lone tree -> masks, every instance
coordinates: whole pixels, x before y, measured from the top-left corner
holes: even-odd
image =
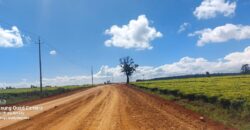
[[[250,72],[250,68],[249,64],[245,64],[243,65],[242,65],[241,69],[241,73],[245,74],[249,74]]]
[[[121,58],[120,59],[120,65],[122,69],[121,72],[125,73],[125,74],[127,78],[127,83],[126,81],[127,85],[129,82],[129,78],[136,70],[136,69],[139,65],[134,63],[134,60],[128,56],[127,57]]]

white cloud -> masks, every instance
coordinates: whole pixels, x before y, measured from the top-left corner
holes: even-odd
[[[189,23],[185,22],[184,23],[180,25],[178,32],[179,33],[181,33],[185,31],[190,25]]]
[[[56,55],[58,53],[54,50],[52,50],[48,53],[50,53],[50,55]]]
[[[250,64],[250,46],[246,47],[243,52],[234,52],[227,55],[223,58],[213,61],[208,61],[208,60],[204,58],[200,58],[184,57],[182,58],[178,61],[177,62],[156,67],[146,67],[144,66],[138,68],[140,69],[136,72],[135,76],[138,78],[142,78],[143,73],[147,78],[163,77],[170,76],[184,75],[189,74],[202,74],[208,71],[211,73],[235,73],[240,72],[240,69],[243,64]]]
[[[98,72],[96,74],[97,77],[108,76],[109,77],[116,76],[114,77],[121,76],[121,72],[120,74],[121,69],[120,66],[117,66],[113,68],[108,68],[110,67],[105,65],[103,66],[102,66]]]
[[[218,15],[224,15],[226,17],[234,15],[236,8],[237,5],[236,2],[231,2],[227,0],[203,0],[200,6],[196,7],[195,11],[192,13],[199,19],[207,19],[216,17]]]
[[[105,41],[105,45],[109,47],[113,46],[116,47],[127,48],[125,49],[134,48],[138,50],[150,49],[154,48],[153,47],[150,42],[157,38],[162,37],[162,33],[157,31],[154,27],[150,27],[149,25],[149,21],[145,15],[141,15],[135,20],[129,20],[131,21],[127,24],[129,25],[124,25],[121,27],[114,25],[109,29],[105,30],[105,34],[108,35],[112,36],[111,39]]]
[[[198,46],[203,46],[208,43],[218,43],[225,42],[231,40],[239,40],[250,39],[250,26],[237,25],[231,24],[224,24],[226,25],[215,27],[217,28],[212,29],[208,28],[194,32],[194,33],[189,34],[189,36],[194,36],[198,35],[199,37],[199,39],[197,43]]]
[[[210,61],[204,58],[200,58],[184,57],[182,58],[178,61],[173,63],[167,64],[162,65],[157,67],[147,66],[139,66],[139,67],[133,76],[134,81],[136,79],[142,78],[143,74],[146,78],[154,78],[159,77],[174,76],[190,74],[202,74],[208,71],[211,73],[235,73],[240,72],[240,69],[243,64],[250,64],[250,46],[248,46],[241,52],[234,52],[229,54],[224,57],[214,61]],[[96,75],[98,77],[115,77],[117,82],[118,81],[125,81],[123,74],[119,71],[121,70],[119,66],[114,67],[102,66],[100,70]]]
[[[162,65],[157,67],[147,66],[140,66],[132,77],[132,81],[143,78],[147,79],[159,77],[163,77],[183,75],[192,74],[204,74],[207,70],[211,73],[235,73],[240,72],[241,66],[244,64],[250,64],[250,45],[241,52],[235,52],[231,53],[220,59],[214,61],[210,61],[204,58],[200,58],[184,57],[178,61],[173,63],[167,64]],[[102,66],[98,72],[94,74],[94,83],[102,83],[108,80],[116,82],[124,82],[125,78],[124,74],[119,71],[121,70],[120,66],[112,67],[106,66]],[[60,76],[53,78],[43,78],[44,85],[56,85],[60,86],[64,85],[68,85],[91,84],[91,75],[83,75],[79,76]],[[0,87],[12,86],[21,87],[30,87],[31,84],[35,85],[39,85],[39,81],[33,82],[27,82],[27,80],[23,80],[18,83],[0,83]]]
[[[22,37],[20,33],[20,32],[16,26],[13,26],[10,30],[4,29],[1,27],[0,28],[0,47],[10,48],[11,47],[21,47],[23,46],[23,42]]]

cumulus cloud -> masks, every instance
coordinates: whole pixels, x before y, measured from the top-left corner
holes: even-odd
[[[159,77],[163,77],[183,75],[192,74],[204,74],[207,70],[211,73],[235,73],[240,72],[241,66],[244,64],[250,64],[250,46],[247,46],[243,51],[239,52],[234,52],[229,54],[224,57],[214,61],[210,61],[204,58],[183,57],[176,62],[162,65],[157,67],[149,66],[140,66],[132,77],[132,81],[143,78],[147,79]],[[102,83],[108,80],[116,82],[124,82],[125,78],[124,74],[119,71],[121,70],[120,66],[111,67],[107,66],[102,66],[99,71],[94,74],[94,79],[95,83]],[[91,84],[91,75],[82,75],[80,76],[61,76],[53,78],[44,78],[43,81],[45,85],[59,85],[57,86],[66,85],[70,85]],[[39,85],[39,81],[33,82],[27,82],[26,80],[19,83],[0,83],[0,87],[12,86],[21,87],[28,87],[32,84],[35,85]]]
[[[19,30],[16,26],[13,26],[10,30],[2,28],[1,26],[0,29],[0,47],[10,48],[13,47],[18,48],[16,47],[21,47],[25,44],[23,44],[23,40],[21,34]]]
[[[184,23],[180,25],[178,32],[179,33],[181,33],[185,31],[190,25],[189,23],[185,22]]]
[[[120,66],[118,66],[111,68],[109,66],[105,65],[103,66],[102,66],[98,72],[97,72],[95,76],[98,77],[102,77],[104,76],[113,77],[111,76],[116,77],[121,76],[121,72],[120,74],[121,69]]]
[[[196,58],[190,57],[187,56],[182,58],[176,62],[168,64],[165,64],[157,67],[147,66],[139,66],[139,67],[133,76],[133,79],[141,79],[143,75],[147,78],[154,78],[159,77],[174,76],[190,74],[202,74],[208,71],[211,73],[235,73],[240,72],[240,69],[243,64],[250,64],[250,45],[243,50],[244,51],[238,52],[234,52],[229,54],[224,57],[217,60],[211,61],[201,57]],[[99,72],[96,73],[96,77],[110,77],[108,78],[115,77],[117,81],[125,81],[123,73],[120,72],[121,68],[118,66],[114,67],[102,66]]]
[[[54,50],[52,50],[48,53],[51,55],[56,55],[58,53]]]
[[[195,11],[192,13],[199,19],[207,19],[216,17],[218,15],[224,15],[226,17],[234,15],[236,8],[237,5],[236,2],[231,2],[227,0],[203,0],[200,6],[196,7]]]
[[[220,59],[213,61],[208,61],[208,60],[204,58],[200,58],[184,57],[182,58],[178,61],[173,63],[167,64],[162,65],[157,67],[147,66],[140,66],[135,73],[132,78],[133,80],[140,79],[141,79],[143,75],[147,78],[154,78],[159,77],[174,76],[190,74],[199,74],[206,73],[204,72],[208,71],[211,73],[232,73],[239,72],[242,65],[247,63],[250,64],[250,46],[246,48],[241,52],[235,52],[231,53]],[[120,72],[121,70],[120,66],[112,67],[106,66],[102,66],[100,69],[94,76],[97,81],[102,82],[107,80],[111,80],[119,82],[121,82],[125,81],[125,79],[124,74]]]
[[[128,49],[130,48],[134,48],[138,50],[151,49],[154,47],[151,45],[151,41],[152,41],[155,39],[163,36],[161,32],[157,31],[154,27],[150,27],[149,25],[149,21],[145,15],[141,15],[135,20],[130,20],[128,24],[120,27],[116,25],[114,25],[109,29],[105,30],[105,34],[111,36],[111,38],[105,41],[105,45],[108,47],[114,46],[115,47],[119,47]]]
[[[219,26],[213,29],[209,28],[208,28],[194,32],[194,33],[189,34],[189,36],[194,36],[198,35],[199,37],[199,39],[197,43],[198,46],[203,46],[208,43],[218,43],[225,42],[231,40],[239,40],[250,39],[250,26],[238,25],[230,24],[226,24],[222,26]]]
[[[178,61],[170,64],[166,64],[161,66],[156,67],[146,66],[141,66],[135,74],[134,76],[137,78],[142,78],[142,75],[145,75],[147,79],[148,78],[164,77],[169,76],[174,76],[192,74],[202,74],[208,71],[211,73],[235,73],[240,72],[240,69],[243,64],[250,64],[250,58],[249,60],[250,54],[250,46],[246,47],[243,52],[234,52],[229,54],[224,57],[214,61],[210,61],[204,58],[200,58],[184,57],[182,58]]]

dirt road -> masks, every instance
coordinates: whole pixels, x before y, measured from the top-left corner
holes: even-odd
[[[42,105],[46,108],[41,113],[33,114],[31,119],[8,124],[10,125],[1,129],[5,130],[70,130],[141,130],[192,130],[205,130],[203,129],[220,130],[225,129],[225,127],[219,124],[207,120],[205,121],[201,121],[198,115],[175,104],[137,90],[123,85],[108,85],[97,87],[72,95],[66,99],[56,99],[59,101],[52,101]]]

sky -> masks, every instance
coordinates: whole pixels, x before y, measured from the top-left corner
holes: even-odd
[[[32,84],[37,86],[39,77],[38,54],[38,38],[40,37],[42,44],[43,81],[45,85],[55,85],[86,84],[91,82],[90,72],[91,66],[93,66],[95,83],[99,83],[109,80],[116,82],[120,82],[124,81],[124,75],[120,72],[119,59],[126,56],[132,57],[139,67],[135,73],[131,78],[134,80],[144,78],[150,78],[172,76],[190,74],[201,74],[207,71],[211,73],[223,73],[240,72],[241,65],[250,63],[250,19],[249,15],[250,9],[250,1],[246,0],[160,0],[156,1],[150,0],[106,0],[104,1],[90,0],[0,0],[0,87],[12,86],[19,87],[27,87]]]

